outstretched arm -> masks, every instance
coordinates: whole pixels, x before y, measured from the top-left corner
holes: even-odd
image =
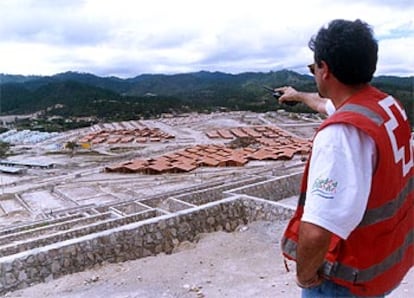
[[[295,88],[288,86],[290,87],[285,87],[275,88],[275,91],[280,91],[284,94],[279,98],[279,102],[283,103],[285,101],[296,101],[301,102],[305,104],[315,111],[323,114],[327,115],[328,113],[326,109],[326,104],[329,99],[320,97],[318,93],[304,92],[297,91]]]

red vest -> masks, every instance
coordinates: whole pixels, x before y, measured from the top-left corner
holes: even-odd
[[[411,139],[410,126],[405,113],[398,102],[393,98],[370,86],[350,98],[329,118],[322,124],[318,131],[334,123],[343,123],[352,125],[368,134],[375,141],[377,150],[377,164],[372,180],[371,190],[366,211],[361,222],[345,241],[334,234],[321,271],[325,278],[346,287],[355,295],[366,296],[382,295],[397,287],[407,272],[414,264],[414,184],[413,149],[414,145]],[[299,226],[306,198],[306,192],[309,162],[308,161],[302,181],[301,192],[297,209],[286,230],[282,240],[282,249],[284,256],[295,261]]]

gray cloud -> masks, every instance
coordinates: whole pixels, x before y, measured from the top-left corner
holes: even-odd
[[[109,38],[109,31],[112,25],[107,21],[84,15],[81,8],[85,1],[81,0],[58,0],[60,1],[47,0],[29,1],[17,0],[9,2],[16,2],[15,6],[9,7],[1,7],[5,4],[0,3],[0,17],[2,20],[2,25],[0,28],[0,37],[2,41],[19,41],[63,45],[67,46],[78,45],[96,44]]]
[[[391,1],[387,0],[365,0],[364,2],[374,5],[380,5],[386,7],[395,8],[399,8],[406,9],[412,7],[414,7],[414,2],[411,0],[395,0]]]
[[[83,0],[14,0],[0,2],[0,50],[2,54],[0,72],[31,74],[50,74],[69,70],[91,72],[101,75],[116,75],[128,77],[142,73],[159,72],[171,73],[204,70],[233,72],[274,70],[285,68],[303,72],[307,71],[304,66],[313,58],[307,46],[309,38],[324,24],[334,18],[356,19],[361,18],[372,25],[380,42],[380,70],[390,74],[413,75],[414,62],[409,53],[414,45],[413,1],[364,0],[352,2],[345,0],[332,1],[324,0],[311,0],[307,1],[293,0],[281,2],[270,0],[255,3],[247,0],[212,0],[198,4],[188,0],[163,1],[155,0],[148,2],[125,0]]]
[[[109,26],[103,22],[91,22],[87,20],[75,19],[69,16],[53,15],[49,15],[46,17],[38,17],[32,16],[29,18],[23,17],[22,19],[17,18],[11,23],[3,25],[0,30],[0,37],[3,41],[16,41],[33,42],[66,45],[85,45],[89,44],[94,45],[109,38]]]

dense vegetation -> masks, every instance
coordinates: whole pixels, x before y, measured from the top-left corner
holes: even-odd
[[[297,112],[306,112],[310,110],[301,104],[294,107],[281,106],[263,89],[263,85],[274,87],[286,85],[291,85],[301,90],[316,91],[313,77],[284,70],[283,71],[263,73],[244,73],[236,75],[217,72],[202,72],[172,75],[143,75],[128,79],[121,79],[113,77],[104,78],[88,74],[69,72],[48,77],[0,75],[0,114],[38,113],[38,122],[26,121],[23,125],[30,126],[35,125],[49,131],[74,128],[98,122],[117,121],[157,117],[163,113],[208,112],[219,110],[246,110],[261,112],[282,108]],[[412,123],[414,123],[413,92],[414,77],[405,78],[395,77],[376,77],[372,84],[397,97],[405,105]]]

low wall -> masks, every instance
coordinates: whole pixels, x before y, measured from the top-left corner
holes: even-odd
[[[277,203],[271,202],[261,199],[256,198],[252,199],[245,196],[241,196],[241,201],[246,211],[246,218],[247,222],[251,222],[260,220],[269,221],[288,220],[293,216],[294,210],[286,208],[286,207]]]
[[[231,190],[224,193],[228,197],[232,196],[235,194],[243,194],[251,196],[265,199],[271,201],[278,201],[284,198],[293,196],[298,194],[300,190],[300,185],[302,177],[302,172],[298,172],[290,175],[279,177],[237,188]]]
[[[16,233],[20,232],[25,231],[39,227],[42,227],[55,224],[73,219],[80,218],[84,216],[81,214],[77,214],[75,215],[71,215],[63,217],[61,217],[57,219],[43,220],[35,222],[28,224],[16,225],[18,226],[3,228],[5,229],[0,230],[0,236]]]
[[[18,244],[10,244],[1,247],[0,256],[4,256],[16,254],[23,251],[31,250],[38,247],[45,246],[55,243],[62,242],[69,239],[78,238],[87,235],[125,225],[131,223],[155,217],[160,214],[155,210],[150,210],[121,218],[104,220],[100,222],[96,222],[85,227],[81,227],[48,235],[44,235],[36,238],[18,242]]]
[[[170,254],[177,245],[184,241],[196,241],[198,234],[224,230],[231,233],[239,226],[258,220],[282,220],[290,217],[293,211],[283,207],[276,202],[241,194],[237,194],[229,198],[182,210],[175,213],[161,215],[162,213],[155,209],[151,211],[157,213],[155,217],[141,220],[119,226],[107,226],[105,230],[91,230],[82,234],[72,235],[74,238],[59,238],[60,242],[42,243],[43,247],[39,245],[29,247],[27,250],[0,257],[0,295],[4,293],[54,279],[64,275],[86,270],[104,262],[122,262],[159,254],[161,252]],[[267,189],[264,184],[256,188],[241,188],[236,191],[246,192],[254,194],[261,189]],[[269,193],[276,191],[274,186],[283,183],[273,181]],[[283,177],[282,180],[291,178]]]
[[[68,220],[63,222],[59,222],[51,224],[46,224],[42,226],[36,227],[29,230],[23,230],[23,231],[10,234],[2,235],[0,237],[0,251],[2,250],[1,246],[5,245],[9,245],[16,241],[22,241],[26,239],[54,233],[54,232],[68,230],[76,226],[85,226],[89,224],[111,218],[113,215],[110,213],[103,213],[93,216],[76,218],[72,220]]]
[[[224,193],[229,190],[236,189],[244,185],[249,184],[255,184],[259,183],[265,179],[262,177],[254,177],[247,179],[242,179],[239,181],[233,181],[224,185],[222,185],[185,194],[175,196],[173,197],[177,199],[191,204],[200,206],[210,202],[220,200],[224,198]]]

